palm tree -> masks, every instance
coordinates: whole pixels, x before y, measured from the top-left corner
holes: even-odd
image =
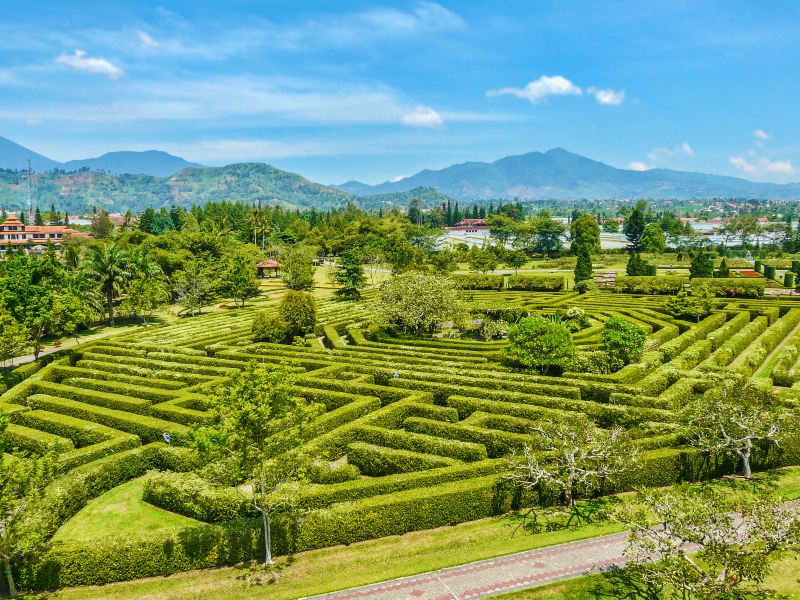
[[[90,246],[88,255],[86,259],[86,269],[88,274],[97,281],[106,299],[106,309],[110,325],[114,326],[114,312],[113,303],[115,293],[123,282],[129,275],[126,252],[117,248],[116,242],[102,243]]]

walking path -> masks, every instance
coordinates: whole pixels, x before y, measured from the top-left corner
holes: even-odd
[[[479,598],[530,587],[597,572],[612,567],[624,565],[627,560],[624,553],[627,546],[628,532],[624,532],[532,550],[361,587],[315,596],[313,600],[463,600]]]
[[[77,338],[63,339],[60,346],[49,346],[43,349],[39,354],[39,358],[51,354],[91,341],[111,336],[129,332],[141,327],[141,325],[129,325],[115,328],[106,328],[97,333],[93,333]],[[35,361],[33,353],[28,355],[20,356],[13,359],[13,365],[9,363],[0,366],[3,366],[11,368],[23,365]]]

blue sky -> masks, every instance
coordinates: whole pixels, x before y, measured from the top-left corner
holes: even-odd
[[[162,149],[209,165],[261,160],[329,184],[355,179],[372,183],[469,160],[492,160],[511,154],[562,147],[617,166],[641,169],[662,167],[736,175],[757,181],[800,181],[800,2],[786,1],[543,2],[506,0],[499,2],[204,1],[147,2],[6,0],[0,4],[0,134],[58,160],[82,158],[120,149]]]

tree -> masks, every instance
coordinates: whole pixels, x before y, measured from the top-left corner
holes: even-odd
[[[280,266],[282,281],[289,289],[294,290],[301,291],[313,289],[314,285],[314,276],[313,255],[308,249],[296,246],[287,248],[280,254]]]
[[[306,425],[325,408],[311,403],[292,390],[297,378],[296,370],[287,365],[279,366],[250,362],[244,370],[236,374],[210,398],[213,419],[212,424],[203,428],[195,435],[196,444],[204,455],[211,458],[228,457],[233,459],[238,469],[238,480],[250,487],[252,507],[261,515],[265,544],[265,565],[272,564],[271,523],[273,513],[297,496],[297,485],[301,478],[302,456],[293,451],[301,445],[307,436]]]
[[[639,241],[642,248],[642,251],[652,253],[662,253],[666,251],[666,240],[663,232],[660,226],[655,223],[648,223],[645,227]]]
[[[490,236],[504,246],[514,236],[516,227],[516,220],[505,214],[496,214],[486,218],[486,224],[490,226]]]
[[[212,303],[217,297],[212,281],[212,275],[209,267],[203,260],[191,260],[185,264],[184,269],[174,274],[174,288],[177,300],[189,314],[193,315],[196,311],[202,315],[202,308]]]
[[[537,490],[544,494],[554,491],[559,494],[562,503],[570,513],[568,526],[575,517],[580,521],[582,516],[576,503],[578,497],[587,497],[599,491],[604,483],[613,481],[616,476],[636,468],[637,453],[625,431],[620,426],[609,430],[597,428],[583,413],[569,412],[555,421],[542,420],[540,425],[532,429],[532,440],[524,445],[521,457],[512,459],[510,477],[524,489]]]
[[[489,271],[493,271],[497,268],[499,261],[495,253],[488,248],[479,248],[473,245],[468,254],[467,260],[472,270],[484,273]]]
[[[730,271],[725,257],[723,257],[720,264],[719,269],[719,278],[728,278],[730,275]]]
[[[630,557],[628,574],[662,598],[744,599],[773,597],[772,592],[762,586],[774,562],[785,551],[800,544],[800,517],[794,508],[786,505],[782,500],[762,491],[733,497],[719,488],[691,488],[685,486],[670,490],[649,490],[640,492],[636,509],[630,510],[622,517],[631,531],[625,554]]]
[[[535,251],[549,255],[562,250],[562,240],[565,230],[565,226],[551,218],[548,214],[544,214],[535,218],[532,223],[534,232],[534,247]]]
[[[578,251],[576,265],[574,272],[575,282],[577,283],[581,281],[593,279],[592,262],[588,247],[584,245],[578,245]]]
[[[5,433],[8,423],[8,416],[0,413],[0,472],[0,556],[3,560],[5,573],[11,597],[17,596],[10,563],[34,550],[43,542],[40,532],[29,527],[26,512],[31,505],[41,499],[47,486],[58,476],[58,465],[53,452],[29,458],[17,458],[5,453]]]
[[[690,269],[690,278],[708,278],[713,277],[714,263],[707,250],[700,248],[692,254]]]
[[[255,259],[248,251],[241,249],[232,253],[227,259],[221,280],[222,288],[227,296],[234,299],[243,308],[247,299],[255,297],[261,292],[256,274]]]
[[[529,260],[528,254],[521,250],[512,250],[506,252],[503,259],[503,263],[510,268],[514,269],[516,275],[519,269],[525,265]]]
[[[618,317],[611,317],[605,322],[602,334],[602,344],[612,366],[616,370],[638,360],[643,353],[646,341],[646,334],[644,330],[635,324]]]
[[[254,341],[259,342],[279,343],[284,341],[287,337],[287,325],[280,316],[264,312],[259,312],[254,317],[251,326],[251,331]]]
[[[674,316],[682,318],[690,318],[694,319],[698,322],[704,317],[710,314],[712,310],[715,296],[706,284],[693,288],[691,295],[682,290],[674,296],[670,296],[665,302],[664,307],[668,312]]]
[[[297,336],[301,336],[313,332],[315,327],[317,314],[316,303],[313,295],[305,292],[289,290],[279,305],[278,310],[279,315],[286,327],[287,335],[291,338]]]
[[[44,220],[41,212],[38,206],[35,208],[34,217],[34,225],[39,226],[43,226],[44,224]]]
[[[445,249],[431,253],[429,259],[436,273],[442,275],[448,275],[456,269],[457,263],[456,253],[450,250]]]
[[[349,249],[341,254],[339,263],[334,274],[334,281],[343,287],[334,292],[340,299],[351,300],[359,300],[361,296],[361,290],[366,286],[366,279],[361,256],[359,252],[353,249]]]
[[[638,252],[631,252],[626,267],[626,274],[629,276],[641,276],[646,274],[646,261],[643,260]]]
[[[608,218],[604,220],[602,228],[604,232],[609,233],[618,233],[620,228],[619,222],[615,219],[611,218]]]
[[[113,230],[113,225],[105,209],[100,209],[100,211],[93,215],[91,225],[91,231],[93,236],[98,239],[103,239],[109,237]]]
[[[600,252],[600,229],[596,219],[591,215],[585,214],[572,221],[570,228],[571,241],[570,250],[573,254],[578,254],[580,248],[584,247],[589,254]]]
[[[416,335],[431,334],[445,324],[451,322],[459,326],[466,318],[466,309],[455,283],[448,278],[427,276],[420,273],[411,272],[394,276],[380,285],[378,290],[377,317],[380,321],[398,326],[405,332]]]
[[[23,354],[30,347],[25,326],[16,319],[0,305],[0,365],[5,365],[6,361],[10,359],[12,367],[15,358]]]
[[[752,386],[729,381],[720,387],[712,388],[686,407],[684,417],[689,433],[689,443],[707,452],[732,456],[740,461],[743,476],[748,479],[752,477],[751,458],[755,448],[772,444],[778,446],[792,426],[790,420],[791,412],[780,405],[778,400],[768,392]]]
[[[115,241],[103,242],[90,246],[85,265],[86,270],[90,277],[95,280],[105,297],[107,314],[110,325],[114,326],[114,299],[124,281],[130,274],[127,268],[127,253],[119,249]]]
[[[567,326],[559,321],[542,317],[525,317],[510,328],[508,335],[509,343],[505,350],[506,354],[513,360],[523,366],[533,368],[539,368],[544,375],[553,367],[563,367],[576,353],[571,334]]]
[[[645,229],[646,219],[646,214],[648,210],[647,202],[639,201],[625,219],[623,226],[623,231],[628,241],[628,249],[632,252],[638,253],[644,250],[640,241]]]

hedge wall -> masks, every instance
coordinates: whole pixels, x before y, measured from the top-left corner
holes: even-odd
[[[717,296],[727,297],[759,298],[764,295],[765,285],[765,280],[762,278],[696,278],[691,280],[691,284],[693,288],[701,285],[704,285]]]
[[[470,290],[499,290],[503,288],[505,278],[501,275],[485,274],[455,274],[450,277],[460,288]]]
[[[565,279],[563,275],[559,274],[543,274],[539,275],[513,275],[508,278],[508,290],[533,291],[560,291],[564,289],[565,285]]]
[[[614,290],[616,292],[640,294],[674,294],[683,289],[687,279],[680,276],[619,276],[616,278]]]

